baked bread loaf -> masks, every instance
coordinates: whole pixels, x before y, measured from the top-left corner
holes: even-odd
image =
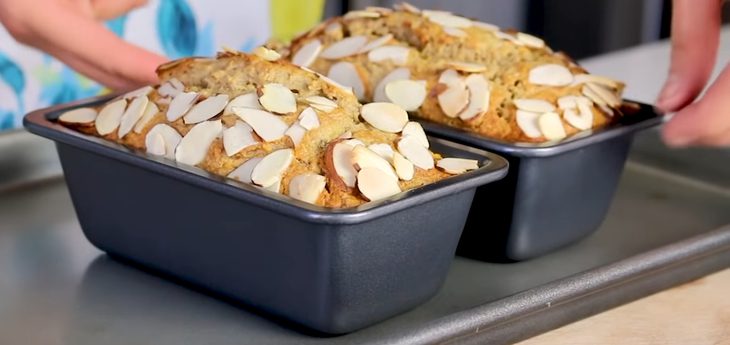
[[[348,207],[383,198],[445,178],[450,175],[477,168],[477,161],[443,158],[429,151],[427,138],[419,124],[409,121],[405,111],[392,103],[374,103],[362,106],[349,90],[317,74],[284,61],[274,61],[280,56],[275,52],[261,47],[254,55],[226,51],[211,59],[191,58],[174,61],[159,67],[160,86],[142,88],[118,97],[97,108],[78,108],[62,114],[58,121],[65,126],[184,164],[196,166],[215,174],[226,176],[304,201],[328,207]]]
[[[487,137],[510,142],[539,142],[561,139],[581,131],[603,127],[615,121],[620,114],[622,83],[603,77],[591,75],[562,53],[555,53],[539,38],[521,32],[503,31],[493,25],[474,21],[448,12],[420,10],[404,2],[392,9],[372,7],[328,20],[294,39],[289,46],[269,45],[295,64],[309,68],[351,88],[362,102],[394,102],[421,118],[476,133]]]

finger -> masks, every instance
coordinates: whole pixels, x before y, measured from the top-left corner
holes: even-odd
[[[721,21],[721,0],[673,0],[673,9],[671,37],[672,43],[671,65],[668,77],[656,103],[657,107],[666,112],[676,111],[692,102],[703,89],[712,71],[716,58],[719,42],[719,36]]]
[[[730,128],[723,133],[714,136],[706,137],[701,138],[691,144],[695,146],[701,146],[724,147],[730,147]]]
[[[683,146],[719,143],[724,136],[730,129],[730,96],[730,68],[725,68],[718,78],[699,101],[688,106],[677,113],[663,128],[663,136],[666,143],[672,146]]]
[[[103,84],[112,87],[129,84],[143,84],[154,83],[157,79],[155,71],[156,67],[167,59],[123,41],[108,30],[101,24],[92,19],[84,17],[78,13],[61,6],[49,4],[54,9],[37,13],[31,20],[31,28],[36,31],[32,36],[37,38],[37,46],[51,52],[55,52],[62,60],[67,61],[83,74],[87,74]]]
[[[136,8],[146,5],[148,1],[146,0],[91,0],[91,5],[95,18],[99,20],[106,20],[116,18]]]

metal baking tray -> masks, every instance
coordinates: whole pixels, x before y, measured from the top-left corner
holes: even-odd
[[[432,149],[449,156],[477,159],[483,164],[479,169],[382,200],[347,209],[331,209],[315,206],[170,161],[126,148],[121,145],[73,131],[53,122],[61,113],[74,107],[94,105],[109,98],[103,98],[35,111],[25,117],[24,124],[29,131],[55,141],[73,203],[84,233],[90,242],[103,251],[189,282],[231,299],[243,302],[264,312],[325,333],[346,333],[372,324],[415,307],[436,293],[445,278],[465,222],[476,187],[495,181],[506,174],[507,162],[499,156],[442,140],[432,139]]]
[[[616,124],[594,132],[583,132],[559,142],[535,143],[511,143],[489,139],[466,131],[430,122],[419,120],[429,134],[500,154],[510,162],[509,176],[499,182],[482,187],[477,190],[472,207],[458,250],[459,255],[488,261],[525,260],[550,252],[587,236],[596,230],[603,221],[613,196],[635,133],[661,123],[661,116],[655,113],[651,105],[640,104],[640,108],[621,118]]]

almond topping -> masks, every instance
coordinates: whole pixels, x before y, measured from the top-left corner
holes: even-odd
[[[517,45],[522,46],[524,45],[524,43],[520,41],[514,36],[508,33],[507,33],[500,31],[493,31],[492,33],[498,38],[502,40],[506,40],[511,42]]]
[[[245,123],[239,120],[232,127],[228,128],[223,131],[223,146],[228,157],[232,156],[249,146],[257,144],[257,140],[253,136],[253,129]]]
[[[374,49],[382,46],[389,42],[389,41],[393,39],[393,35],[391,34],[387,34],[385,35],[380,37],[372,41],[367,44],[361,49],[360,53],[366,53]]]
[[[405,110],[392,103],[380,102],[376,102],[363,105],[361,109],[361,115],[367,123],[380,130],[391,133],[400,133],[408,121],[408,116]]]
[[[400,179],[405,181],[409,181],[413,178],[415,173],[415,169],[413,163],[404,157],[404,156],[397,152],[394,152],[393,157],[393,165],[395,169],[396,173]]]
[[[389,8],[376,6],[367,6],[365,9],[366,11],[377,12],[381,14],[381,15],[385,15],[389,14],[393,12],[394,11]]]
[[[398,10],[399,9],[400,9],[404,11],[416,14],[420,14],[421,12],[421,10],[414,6],[406,2],[400,2],[402,3],[396,5]]]
[[[542,134],[538,125],[538,119],[541,114],[522,110],[517,110],[516,115],[516,122],[518,126],[527,137],[532,138],[538,138],[542,136]]]
[[[337,103],[327,98],[320,96],[310,96],[306,98],[305,97],[305,101],[309,103],[312,107],[318,110],[325,112],[330,112],[338,107]]]
[[[397,179],[395,180],[389,177],[388,173],[384,172],[378,168],[370,167],[359,171],[357,175],[357,184],[358,188],[362,194],[367,200],[372,201],[383,199],[392,196],[401,192]]]
[[[608,106],[607,102],[598,94],[591,88],[590,88],[585,85],[581,88],[581,93],[593,102],[599,106]]]
[[[58,119],[59,121],[67,123],[89,123],[94,122],[97,116],[97,111],[92,108],[85,107],[83,108],[77,108],[66,112],[61,115]]]
[[[562,122],[559,115],[553,112],[549,112],[541,115],[538,119],[538,123],[540,130],[545,138],[549,140],[557,140],[566,137],[566,133]]]
[[[513,102],[518,109],[521,110],[533,112],[540,113],[550,112],[555,110],[555,106],[547,101],[538,99],[515,99]]]
[[[356,10],[352,11],[349,11],[342,17],[346,20],[356,19],[359,18],[378,18],[382,15],[379,12],[363,10]]]
[[[235,107],[239,107],[255,109],[263,109],[260,104],[256,93],[252,92],[237,96],[227,104],[224,110],[223,115],[230,115],[235,113],[231,110]]]
[[[389,100],[385,93],[385,89],[386,85],[393,81],[400,80],[405,80],[410,78],[410,70],[404,67],[400,67],[395,69],[385,76],[381,80],[377,85],[374,91],[373,100],[375,102],[388,102]]]
[[[523,43],[527,46],[535,48],[544,48],[545,46],[545,42],[541,39],[532,35],[526,33],[518,32],[516,35],[517,40],[518,40]]]
[[[290,137],[295,147],[299,145],[307,131],[306,129],[297,122],[293,124],[286,130],[285,135],[289,137]]]
[[[276,193],[280,193],[281,183],[281,179],[279,179],[267,186],[263,186],[260,188],[263,188],[265,190]]]
[[[451,174],[461,174],[471,170],[475,170],[478,169],[478,161],[476,160],[456,158],[444,158],[437,162],[436,166],[445,172]]]
[[[181,140],[175,151],[175,160],[181,163],[191,165],[196,165],[204,160],[210,147],[213,142],[221,133],[223,129],[222,123],[219,119],[215,121],[207,121],[199,123],[192,127],[188,133]]]
[[[499,27],[493,24],[476,21],[473,21],[472,24],[476,27],[486,31],[494,32],[495,31],[499,31]]]
[[[367,36],[357,35],[359,36],[353,36],[346,38],[331,45],[322,51],[319,56],[326,59],[339,59],[353,55],[358,54],[361,50],[367,43]]]
[[[175,159],[175,151],[178,145],[181,141],[182,137],[174,128],[164,123],[161,123],[154,126],[146,135],[145,142],[145,146],[147,150],[147,153],[155,155],[163,156],[168,159],[173,160]]]
[[[385,93],[388,99],[402,108],[407,111],[415,111],[422,105],[425,100],[427,94],[426,87],[426,81],[416,81],[405,79],[403,80],[398,80],[388,83],[385,88]]]
[[[294,112],[297,110],[296,99],[294,93],[288,88],[281,84],[275,83],[268,83],[263,86],[262,94],[259,98],[259,101],[264,108],[269,111],[274,113],[283,114]]]
[[[614,92],[608,89],[604,86],[599,84],[589,82],[584,85],[584,88],[590,89],[599,97],[610,107],[617,107],[621,105],[622,99]]]
[[[448,35],[454,37],[459,37],[457,38],[466,37],[467,33],[462,30],[456,28],[448,27],[443,27],[443,31]]]
[[[540,85],[560,87],[570,85],[573,81],[573,76],[568,68],[557,64],[545,64],[531,69],[529,73],[529,82],[536,85]]]
[[[148,102],[147,106],[142,117],[141,118],[134,127],[133,131],[138,134],[141,134],[146,127],[153,118],[153,117],[159,113],[159,109],[157,105],[153,102]]]
[[[344,142],[340,142],[333,145],[332,155],[331,159],[332,159],[334,169],[337,175],[347,187],[355,187],[357,172],[353,165],[353,153],[354,147]]]
[[[256,165],[251,174],[251,178],[254,183],[260,186],[270,186],[279,181],[294,159],[294,151],[291,149],[281,149],[268,154]]]
[[[172,78],[168,80],[168,84],[169,82],[171,86],[180,92],[184,92],[185,91],[185,87],[184,85],[179,79],[175,78]]]
[[[173,98],[168,108],[166,116],[168,121],[172,122],[177,120],[187,113],[190,108],[191,108],[198,98],[199,94],[195,92],[181,92]]]
[[[469,102],[466,108],[458,115],[462,120],[467,121],[478,117],[486,113],[489,107],[491,95],[491,89],[490,85],[482,74],[472,74],[465,79],[465,83],[469,92]]]
[[[234,113],[253,128],[257,135],[267,142],[275,141],[283,137],[289,126],[277,116],[264,110],[253,109],[240,107],[233,108]]]
[[[478,73],[486,71],[486,66],[482,64],[463,62],[457,62],[453,61],[448,63],[449,67],[459,71],[470,73]]]
[[[441,11],[428,11],[424,10],[423,13],[429,20],[444,27],[453,28],[467,28],[472,26],[472,21],[466,18],[454,15],[450,13]]]
[[[164,83],[159,86],[157,91],[160,96],[165,97],[171,97],[173,98],[179,94],[179,93],[184,92],[184,86],[179,89],[174,85],[183,86],[178,80],[173,78]],[[172,81],[173,79],[177,82],[174,84]]]
[[[583,103],[577,104],[579,112],[576,111],[575,108],[565,109],[563,113],[563,117],[569,124],[577,129],[582,130],[587,130],[592,128],[593,120],[593,112],[590,106]]]
[[[391,145],[383,143],[375,143],[377,144],[372,144],[368,146],[368,150],[369,149],[388,161],[391,161],[395,152],[392,147]]]
[[[390,60],[395,64],[401,66],[407,64],[410,51],[410,49],[406,47],[393,45],[388,45],[376,48],[372,50],[368,53],[368,59],[372,62],[382,62]]]
[[[432,169],[434,166],[434,160],[432,154],[427,148],[423,147],[421,142],[418,139],[411,136],[405,136],[398,141],[398,151],[417,167],[426,170]]]
[[[130,132],[138,121],[143,116],[149,102],[147,96],[140,96],[132,100],[121,118],[118,132],[118,136],[120,139]]]
[[[227,94],[220,94],[209,98],[208,98],[194,105],[186,114],[183,119],[186,124],[193,124],[208,120],[222,112],[228,103],[229,97]]]
[[[320,126],[319,118],[313,108],[309,107],[304,109],[299,116],[299,124],[307,130],[311,130],[316,128]]]
[[[323,47],[321,41],[315,39],[308,42],[302,46],[292,58],[292,63],[296,65],[301,66],[308,67],[314,62],[321,52]]]
[[[585,97],[568,95],[570,96],[565,96],[558,98],[557,102],[558,104],[558,108],[562,110],[569,109],[573,109],[578,107],[578,104],[584,104],[587,106],[592,106],[592,101]]]
[[[614,89],[618,89],[620,85],[619,82],[609,78],[601,76],[589,74],[579,74],[574,76],[574,80],[572,84],[577,85],[585,83],[593,83],[605,86]]]
[[[355,169],[359,171],[365,168],[372,167],[377,168],[384,172],[386,172],[389,176],[397,181],[398,177],[388,161],[366,147],[359,144],[358,146],[354,147],[352,153],[352,163]]]
[[[352,88],[353,92],[358,99],[361,100],[365,98],[365,86],[356,67],[352,63],[346,62],[339,62],[333,65],[332,65],[327,76],[338,83]]]
[[[321,194],[325,190],[326,182],[326,177],[312,173],[305,173],[296,176],[291,179],[289,183],[288,192],[289,196],[295,199],[309,203],[315,204]]]
[[[148,96],[155,89],[151,86],[144,86],[144,87],[134,90],[131,91],[123,95],[123,98],[127,99],[131,99],[143,96]]]
[[[251,175],[253,170],[256,166],[264,157],[255,157],[246,161],[241,165],[230,173],[227,177],[237,180],[244,183],[252,184]]]
[[[122,115],[123,115],[127,106],[127,101],[124,99],[120,99],[103,106],[95,120],[95,125],[97,132],[101,135],[106,135],[111,133],[116,130],[120,123]]]
[[[454,118],[458,116],[460,112],[464,110],[469,102],[469,92],[464,81],[455,70],[449,69],[442,73],[439,79],[439,83],[447,85],[446,90],[439,94],[437,98],[440,106],[445,115],[449,117]]]
[[[424,130],[420,123],[412,121],[409,121],[404,127],[402,131],[402,137],[408,136],[412,136],[419,143],[425,148],[429,148],[429,142]]]
[[[263,46],[259,46],[253,50],[253,53],[257,56],[265,60],[270,61],[276,61],[280,59],[281,58],[281,54],[271,49],[267,48]]]

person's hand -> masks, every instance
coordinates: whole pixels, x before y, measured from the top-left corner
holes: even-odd
[[[157,82],[155,70],[158,65],[166,61],[166,58],[125,42],[110,31],[103,25],[102,21],[117,17],[141,5],[145,4],[147,0],[0,0],[0,21],[14,38],[19,42],[45,51],[79,72],[113,89],[128,89],[138,86]]]
[[[718,146],[730,146],[730,69],[725,68],[718,78],[700,99],[694,102],[705,86],[710,77],[716,61],[721,23],[722,0],[673,0],[671,67],[667,81],[656,103],[657,108],[665,112],[677,112],[674,116],[663,128],[663,139],[670,146],[691,146],[695,145]]]

